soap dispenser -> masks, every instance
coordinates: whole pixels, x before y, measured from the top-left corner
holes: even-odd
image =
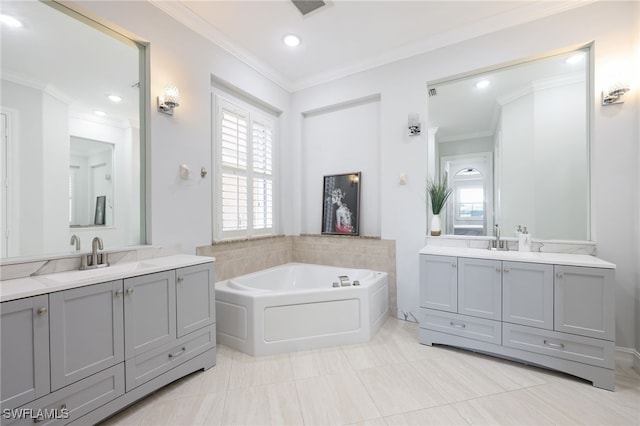
[[[518,250],[521,252],[530,252],[531,250],[531,243],[530,234],[529,234],[526,226],[524,227],[523,228],[522,232],[518,237]]]

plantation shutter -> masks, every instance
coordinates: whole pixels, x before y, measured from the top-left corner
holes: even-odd
[[[231,105],[222,105],[220,112],[220,148],[222,172],[221,183],[222,232],[246,230],[248,226],[248,193],[247,174],[248,152],[248,112],[235,108]]]
[[[268,229],[273,227],[273,179],[272,175],[273,171],[273,127],[270,123],[257,120],[253,122],[253,191],[253,225],[254,229]]]
[[[274,143],[275,138],[274,121],[267,116],[239,106],[218,96],[216,98],[218,124],[216,134],[219,170],[216,198],[219,202],[214,220],[214,227],[217,231],[214,238],[225,239],[269,234],[274,232]]]

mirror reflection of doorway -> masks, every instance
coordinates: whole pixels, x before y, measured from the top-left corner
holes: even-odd
[[[446,222],[444,228],[447,234],[477,236],[490,235],[493,227],[493,168],[492,153],[476,153],[476,154],[441,157],[441,169],[448,175],[449,185],[453,188],[452,198],[446,211]]]

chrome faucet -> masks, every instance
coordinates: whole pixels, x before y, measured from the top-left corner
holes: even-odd
[[[91,256],[92,260],[91,265],[93,266],[97,266],[98,264],[98,252],[97,254],[98,249],[103,250],[103,242],[100,237],[95,237],[92,241],[92,252]]]
[[[351,285],[349,277],[345,275],[343,275],[338,277],[340,282],[340,286],[349,286]]]
[[[98,250],[103,250],[103,242],[101,238],[95,237],[92,241],[92,253],[89,255],[83,255],[81,258],[81,263],[80,270],[88,269],[92,269],[105,267],[109,266],[107,255],[107,253],[98,253]]]
[[[494,232],[493,234],[495,238],[490,243],[489,249],[492,250],[508,250],[508,246],[506,245],[506,241],[500,239],[500,232],[499,225],[495,223],[494,228]]]
[[[75,244],[75,249],[76,251],[80,251],[81,247],[81,243],[79,238],[75,234],[71,236],[70,244],[73,245]]]

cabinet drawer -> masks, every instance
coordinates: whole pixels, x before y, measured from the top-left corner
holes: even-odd
[[[32,425],[36,423],[43,425],[59,425],[66,424],[86,414],[91,411],[124,394],[124,365],[120,363],[61,389],[24,406],[13,412],[15,420],[5,419],[3,415],[3,425]]]
[[[422,308],[420,312],[420,327],[427,329],[459,336],[487,342],[500,345],[502,340],[501,331],[501,322],[445,312],[426,309]]]
[[[169,345],[166,345],[158,349],[150,351],[125,362],[126,366],[126,388],[127,392],[144,383],[171,369],[185,361],[198,355],[215,346],[215,326],[208,326],[196,332],[191,333]]]
[[[614,346],[613,342],[580,336],[504,323],[503,326],[504,346],[520,349],[601,367],[614,369]]]

